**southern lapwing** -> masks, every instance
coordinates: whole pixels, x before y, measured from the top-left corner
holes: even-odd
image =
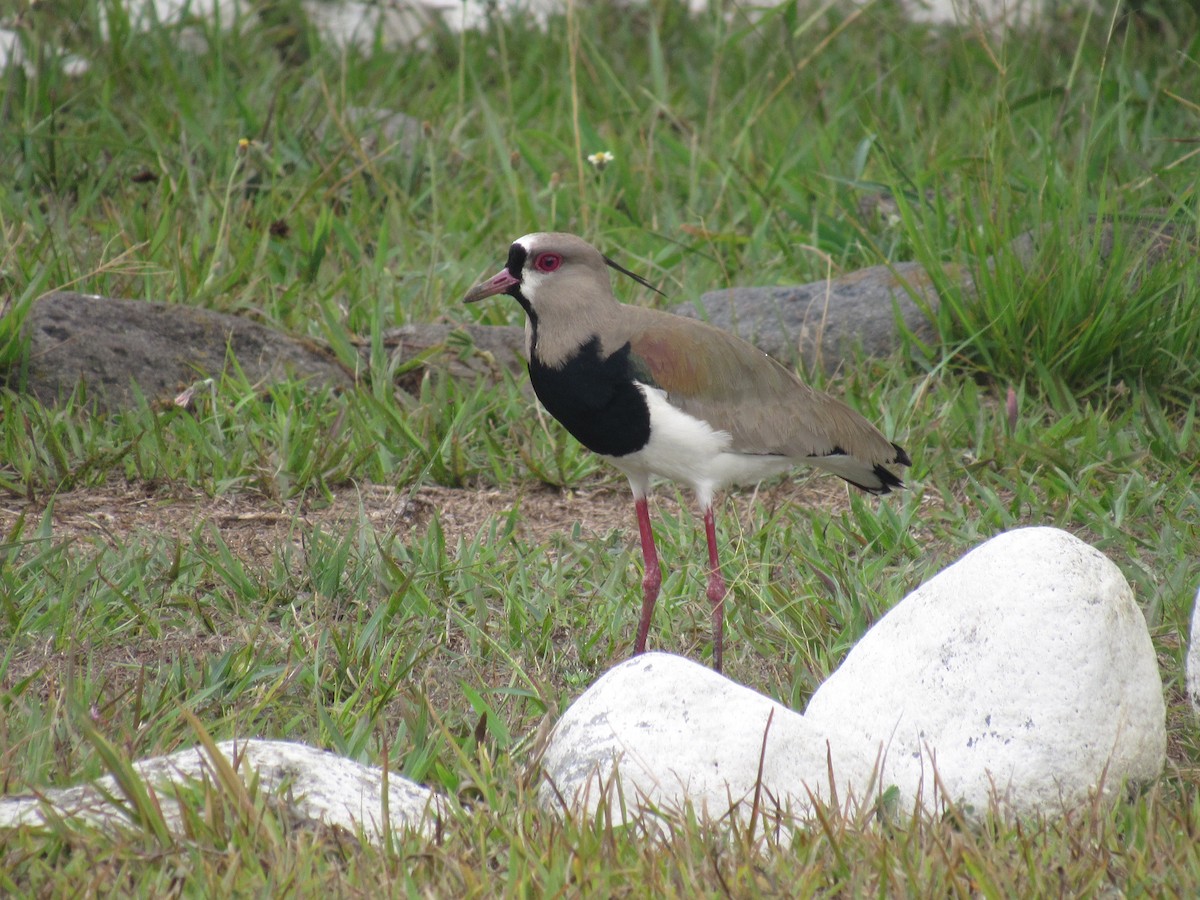
[[[642,611],[634,651],[642,654],[662,578],[648,512],[647,497],[653,475],[690,485],[703,512],[709,556],[707,596],[712,605],[714,669],[721,671],[723,651],[723,604],[728,590],[719,566],[713,509],[714,493],[728,484],[759,481],[803,462],[830,471],[864,491],[882,495],[903,484],[885,465],[910,465],[909,455],[843,402],[804,384],[792,371],[740,338],[698,320],[620,303],[612,291],[607,267],[615,268],[652,288],[646,281],[615,264],[578,236],[564,233],[533,233],[512,243],[504,269],[472,288],[463,300],[469,304],[503,292],[515,298],[527,313],[526,346],[531,383],[542,405],[583,445],[606,458],[627,476],[634,496],[645,568]]]

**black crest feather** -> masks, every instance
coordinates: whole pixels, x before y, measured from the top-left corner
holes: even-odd
[[[608,257],[604,256],[604,262],[610,267],[631,278],[640,284],[665,297],[665,293],[660,290],[643,277],[625,268]]]

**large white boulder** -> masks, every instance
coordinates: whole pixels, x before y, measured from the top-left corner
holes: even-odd
[[[570,707],[553,730],[544,760],[543,804],[590,816],[602,805],[618,823],[643,812],[677,812],[689,807],[711,820],[781,810],[800,820],[812,813],[812,800],[844,806],[874,801],[884,790],[893,811],[939,813],[947,800],[977,816],[994,808],[1003,815],[1055,814],[1088,802],[1093,796],[1157,777],[1165,762],[1165,711],[1155,654],[1141,613],[1120,570],[1099,552],[1064,531],[1032,527],[1000,535],[968,554],[915,591],[876,624],[813,697],[804,716],[686,660],[657,653],[635,658],[612,669]]]
[[[841,728],[862,752],[878,747],[885,753],[882,783],[899,787],[901,804],[937,809],[944,799],[984,813],[995,798],[1003,811],[1017,814],[1051,812],[1084,804],[1096,792],[1110,793],[1128,782],[1150,781],[1162,771],[1166,751],[1165,706],[1155,652],[1142,614],[1121,571],[1100,552],[1063,530],[1037,526],[1011,531],[986,542],[921,586],[875,625],[812,697],[805,716],[816,725]]]
[[[1198,590],[1194,603],[1190,626],[1190,639],[1188,644],[1186,662],[1186,681],[1188,697],[1196,715],[1200,717],[1200,590]]]
[[[244,782],[256,773],[259,790],[278,795],[294,818],[340,827],[380,844],[389,826],[394,832],[413,830],[431,837],[445,808],[444,801],[428,789],[390,772],[387,779],[386,807],[383,771],[300,743],[254,739],[216,743],[220,763],[232,765]],[[0,796],[0,828],[45,825],[48,813],[57,818],[75,819],[95,826],[129,825],[129,819],[111,799],[125,796],[116,778],[110,775],[76,787],[41,790],[37,796]],[[183,833],[183,816],[175,786],[205,781],[221,789],[223,782],[208,752],[198,747],[133,763],[132,769],[156,796],[168,830]]]

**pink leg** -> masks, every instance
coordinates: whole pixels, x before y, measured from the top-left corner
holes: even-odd
[[[634,656],[645,652],[647,636],[654,608],[661,584],[662,576],[648,511],[648,500],[644,497],[636,498],[636,510],[644,562],[643,595],[643,604],[634,651]]]
[[[718,673],[722,671],[723,659],[723,613],[724,601],[727,594],[727,586],[721,572],[718,557],[715,527],[715,520],[711,505],[704,508],[705,526],[709,557],[709,570],[707,596],[712,605],[713,633],[713,668]]]

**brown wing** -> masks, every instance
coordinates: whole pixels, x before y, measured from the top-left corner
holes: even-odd
[[[858,413],[834,397],[807,386],[786,367],[742,339],[698,320],[642,309],[629,322],[635,327],[630,339],[635,374],[665,391],[673,404],[732,436],[735,450],[745,453],[777,454],[797,458],[850,455],[872,468],[882,463],[907,462],[907,456]]]

